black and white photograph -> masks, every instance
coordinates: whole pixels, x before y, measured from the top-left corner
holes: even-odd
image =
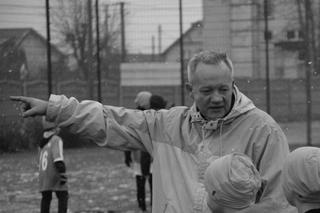
[[[0,0],[0,213],[236,213],[320,213],[320,0]]]

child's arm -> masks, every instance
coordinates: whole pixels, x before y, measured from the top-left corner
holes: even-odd
[[[55,162],[54,163],[54,164],[57,170],[60,175],[60,184],[65,184],[67,181],[66,171],[66,167],[64,161],[57,161]]]
[[[62,140],[59,136],[55,135],[52,139],[53,140],[52,144],[53,148],[52,149],[54,161],[55,168],[56,168],[59,174],[60,178],[60,184],[62,185],[66,183],[67,181],[66,170],[66,166],[64,161],[63,150],[63,144]]]

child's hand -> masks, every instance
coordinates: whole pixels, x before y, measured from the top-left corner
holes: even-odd
[[[60,173],[60,184],[62,185],[66,184],[67,180],[67,177],[65,173]]]
[[[24,117],[30,117],[40,115],[45,115],[46,113],[48,102],[40,99],[30,97],[20,96],[10,96],[10,99],[14,101],[19,101],[21,104],[20,108],[21,108],[23,118]]]

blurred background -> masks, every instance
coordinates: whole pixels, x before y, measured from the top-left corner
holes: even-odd
[[[210,49],[227,52],[234,63],[236,84],[260,108],[272,115],[280,124],[287,136],[291,147],[306,145],[320,146],[320,17],[320,1],[316,0],[156,0],[113,1],[107,0],[0,0],[0,152],[9,152],[34,149],[41,134],[41,128],[37,119],[20,119],[19,114],[19,106],[8,99],[9,95],[23,95],[46,99],[51,93],[77,97],[79,100],[92,99],[105,104],[134,108],[134,97],[140,90],[147,90],[163,96],[170,105],[190,105],[191,101],[184,89],[186,78],[186,64],[192,55],[202,50]],[[71,141],[68,146],[80,146],[77,142]]]

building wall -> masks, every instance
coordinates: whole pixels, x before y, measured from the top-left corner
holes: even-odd
[[[181,103],[181,91],[180,64],[176,62],[158,63],[121,63],[121,84],[120,105],[128,107],[134,107],[134,98],[137,93],[143,90],[149,91],[155,94],[162,95],[169,102],[178,105]]]
[[[31,79],[44,79],[47,74],[46,72],[47,70],[47,48],[46,43],[45,43],[38,37],[31,33],[24,39],[21,45],[21,46],[24,50],[26,54],[28,69],[29,75],[28,73],[28,78]],[[63,55],[60,55],[55,51],[52,50],[51,55],[51,59],[52,63],[58,62],[60,58]]]
[[[263,0],[203,0],[203,42],[204,48],[213,49],[227,52],[230,56],[234,63],[236,77],[242,77],[265,78],[265,51],[263,5]],[[294,49],[290,53],[286,50],[275,47],[275,43],[288,40],[287,36],[287,32],[291,30],[295,30],[297,36],[299,27],[296,1],[288,1],[275,0],[270,2],[269,27],[272,37],[269,43],[269,68],[270,78],[292,78],[301,77],[302,62],[299,58],[299,53]],[[319,3],[314,5],[318,7]]]
[[[230,31],[231,33],[230,24],[230,8],[229,6],[230,0],[203,0],[203,47],[206,49],[211,49],[215,50],[224,51],[230,53]]]
[[[255,52],[257,51],[256,40],[258,24],[255,20],[256,20],[255,14],[257,9],[255,4],[251,1],[246,0],[230,0],[222,1],[204,0],[203,6],[204,22],[204,47],[218,51],[227,52],[234,63],[235,71],[235,76],[240,77],[253,77],[259,75],[254,72],[256,68],[255,59],[257,56]]]
[[[156,62],[152,63],[122,63],[120,68],[121,70],[121,86],[132,86],[157,85],[161,86],[174,85],[180,85],[180,64],[176,62],[170,63],[159,63]]]
[[[282,48],[276,47],[276,43],[284,41],[295,41],[299,38],[289,39],[287,37],[287,32],[291,30],[298,32],[299,27],[298,20],[296,1],[288,1],[285,3],[279,0],[274,0],[276,1],[272,1],[271,10],[268,22],[269,26],[269,30],[273,36],[269,42],[269,56],[270,78],[296,78],[301,77],[298,73],[301,68],[300,64],[302,62],[298,57],[298,51],[289,51]],[[262,77],[266,76],[265,75],[265,52],[264,27],[264,23],[261,23],[261,27],[259,40],[260,52],[261,59],[260,62],[261,64],[260,69],[263,73]],[[260,11],[262,17],[263,15],[263,5],[261,0],[260,1]]]

